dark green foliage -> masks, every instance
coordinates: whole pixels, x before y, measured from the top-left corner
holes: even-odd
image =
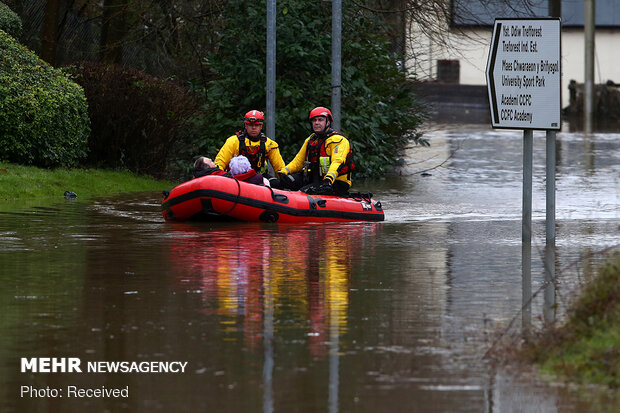
[[[186,121],[195,112],[196,104],[189,91],[170,81],[154,77],[137,70],[121,66],[87,62],[82,62],[72,67],[76,81],[83,86],[89,103],[89,114],[93,129],[89,143],[90,152],[88,162],[95,165],[128,169],[135,172],[148,174],[158,177],[164,176],[168,162],[175,152],[175,144],[184,135]]]
[[[378,21],[353,7],[343,9],[342,106],[341,130],[351,141],[356,152],[357,176],[379,175],[389,171],[395,163],[403,146],[411,139],[417,142],[419,138],[415,131],[422,114],[406,81],[404,71],[398,68]],[[315,106],[331,106],[331,3],[287,0],[277,2],[277,55],[276,137],[286,162],[290,161],[310,132],[308,113]],[[223,19],[226,24],[218,43],[219,52],[206,60],[216,78],[206,86],[208,115],[203,121],[205,136],[201,152],[212,157],[226,138],[242,127],[242,116],[248,109],[265,109],[266,18],[264,5],[238,0],[228,2]]]
[[[574,308],[574,311],[570,314],[569,321],[572,325],[572,332],[581,335],[589,335],[594,328],[593,327],[601,326],[606,327],[620,318],[620,255],[616,255],[614,260],[610,260],[601,267],[600,273],[595,282],[589,283],[580,296]]]
[[[11,36],[16,38],[20,36],[22,32],[22,24],[21,20],[18,15],[11,10],[8,6],[1,2],[0,3],[0,30],[4,31]]]
[[[51,67],[0,29],[0,160],[16,163],[43,167],[66,166],[73,166],[86,156],[87,140],[89,132],[89,122],[87,114],[87,106],[83,90],[61,71]]]
[[[578,299],[571,305],[566,322],[559,327],[549,326],[541,335],[525,345],[522,351],[523,355],[540,365],[543,370],[564,376],[572,381],[602,384],[616,389],[620,387],[620,349],[617,345],[620,341],[620,254],[612,253],[600,268],[597,275],[590,280],[579,293]]]

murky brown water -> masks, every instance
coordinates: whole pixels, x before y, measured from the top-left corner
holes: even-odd
[[[0,213],[1,338],[0,367],[2,410],[12,412],[124,411],[337,412],[501,412],[612,411],[619,404],[596,392],[586,395],[495,368],[483,357],[500,331],[517,340],[523,326],[537,328],[545,320],[561,317],[573,289],[592,275],[599,257],[579,258],[620,243],[620,135],[558,134],[556,284],[545,284],[543,257],[545,233],[544,135],[535,134],[534,209],[531,278],[523,279],[521,235],[521,133],[470,126],[430,131],[431,149],[411,149],[401,178],[356,183],[357,189],[373,191],[386,210],[386,222],[325,225],[166,223],[161,219],[158,193],[136,194],[107,199],[45,202],[35,205],[5,205]],[[187,362],[184,373],[21,373],[20,359],[33,357],[78,357],[84,371],[88,362]],[[128,397],[69,397],[70,386],[86,389],[128,389]],[[58,389],[63,397],[36,397],[37,392]],[[532,306],[520,309],[533,294]]]

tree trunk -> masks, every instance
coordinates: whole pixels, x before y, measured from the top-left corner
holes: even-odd
[[[9,0],[3,1],[5,0],[1,1],[6,4],[8,6],[17,14],[21,17],[23,12],[23,0]]]
[[[561,17],[561,0],[549,0],[549,16],[552,17]]]
[[[103,7],[103,17],[101,33],[100,48],[100,59],[102,62],[122,64],[122,60],[123,42],[127,34],[128,30],[126,22],[126,14],[128,11],[128,5],[131,0],[104,0]]]
[[[60,0],[48,0],[46,3],[44,19],[41,34],[41,58],[53,66],[55,65],[56,59],[57,38],[58,30],[58,21],[60,6]]]
[[[405,52],[406,34],[406,16],[405,11],[407,7],[407,0],[389,0],[381,3],[387,12],[383,14],[383,18],[389,27],[388,34],[391,45],[392,53],[404,56]]]

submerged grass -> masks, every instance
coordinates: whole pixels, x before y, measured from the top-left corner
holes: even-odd
[[[613,389],[620,389],[620,253],[615,252],[601,268],[597,276],[584,287],[570,312],[566,323],[560,327],[548,330],[540,337],[524,347],[524,355],[537,364],[544,373],[560,376],[577,383],[605,385]]]
[[[158,181],[146,176],[138,176],[126,171],[117,171],[97,169],[67,169],[61,168],[51,170],[0,162],[0,201],[10,201],[28,199],[63,198],[65,191],[75,192],[79,197],[109,195],[119,193],[171,189],[176,183],[166,181]]]

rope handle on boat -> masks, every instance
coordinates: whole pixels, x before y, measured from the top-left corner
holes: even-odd
[[[373,194],[369,192],[365,193],[357,192],[353,193],[350,193],[349,196],[352,199],[359,202],[365,201],[369,203],[373,203],[371,201]]]
[[[234,179],[236,182],[238,186],[238,192],[235,200],[232,207],[227,211],[222,213],[222,215],[226,215],[231,212],[235,208],[238,203],[238,202],[240,195],[241,187],[238,179],[234,177],[231,179]]]
[[[275,193],[271,187],[272,186],[266,185],[265,186],[270,190],[271,194],[271,197],[273,201],[281,203],[288,203],[288,198],[286,195],[282,194]]]

